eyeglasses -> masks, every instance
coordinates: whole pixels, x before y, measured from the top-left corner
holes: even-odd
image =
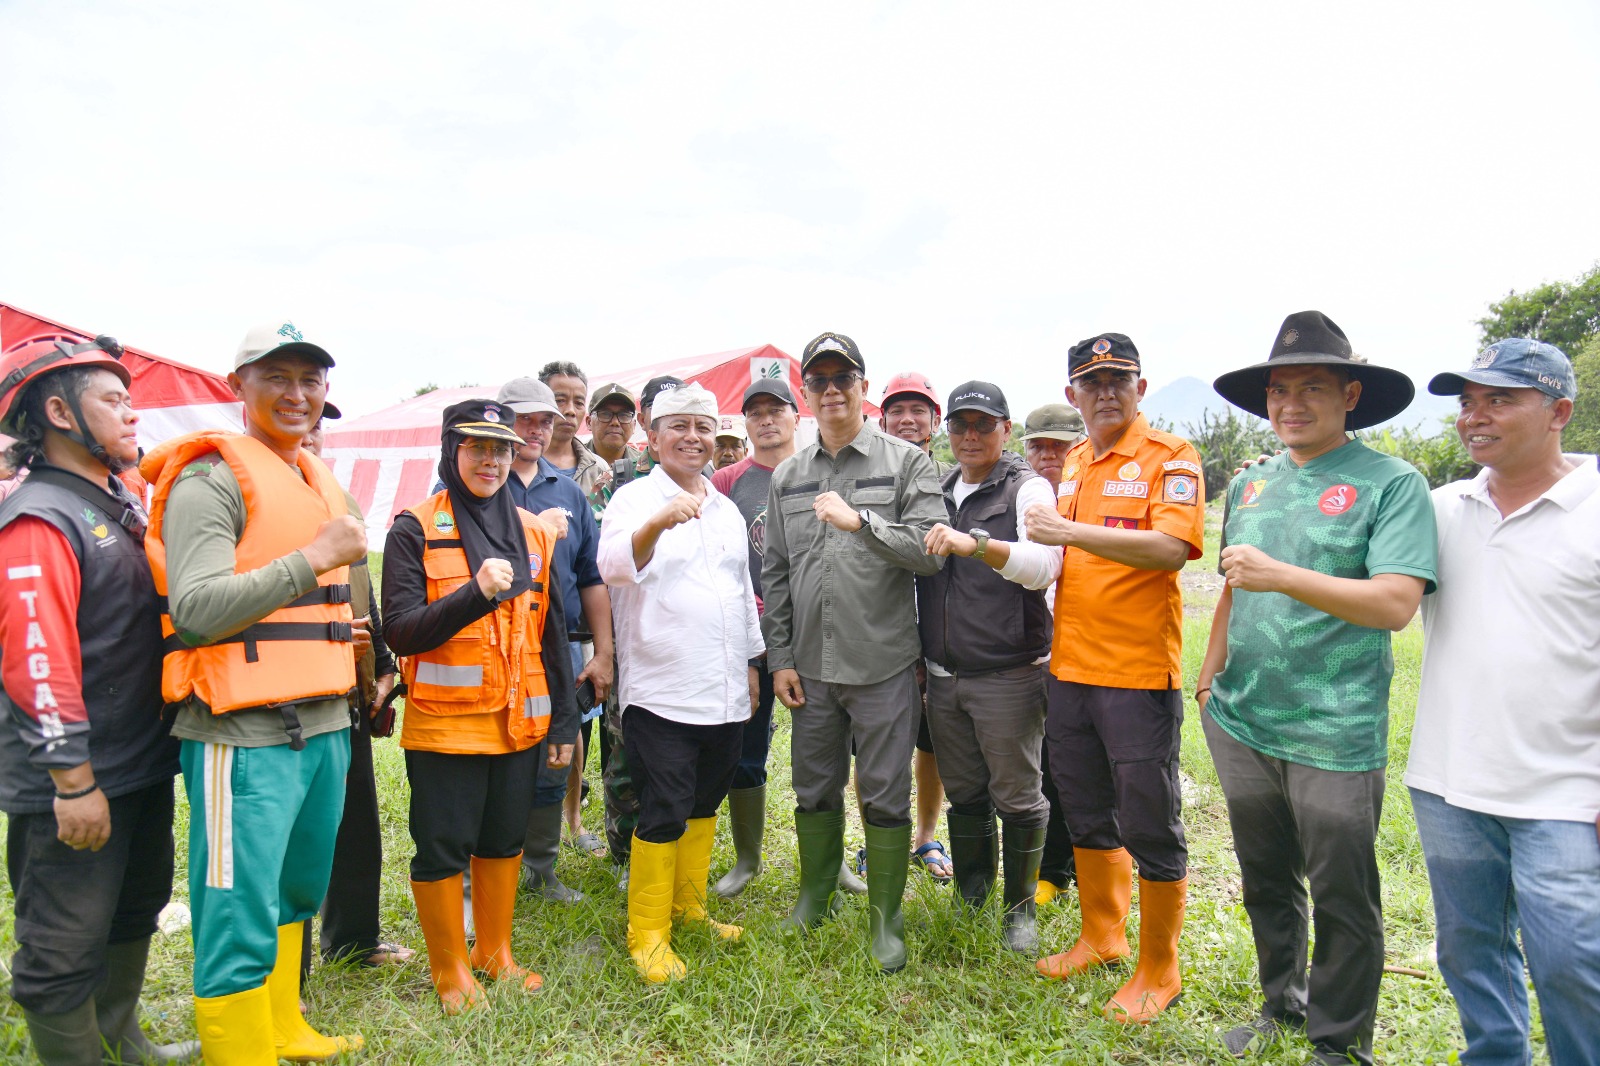
[[[591,413],[590,418],[597,422],[606,424],[617,423],[627,423],[635,421],[636,413],[630,410],[606,409],[599,409]]]
[[[862,377],[857,371],[846,371],[830,375],[813,375],[805,378],[803,384],[807,391],[816,394],[821,394],[826,392],[830,386],[841,392],[847,391]]]
[[[481,463],[492,459],[497,463],[503,465],[511,463],[514,457],[515,451],[511,445],[503,443],[496,444],[474,443],[463,443],[459,447],[466,452],[472,461]]]
[[[999,426],[1000,422],[993,418],[984,418],[974,421],[952,417],[946,420],[946,424],[950,437],[961,437],[972,431],[985,436],[994,432]]]

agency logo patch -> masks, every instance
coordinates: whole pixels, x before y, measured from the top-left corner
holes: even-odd
[[[491,423],[498,423],[502,420],[499,411],[492,407],[486,407],[484,411],[484,420]]]
[[[1091,349],[1092,353],[1096,355],[1104,355],[1111,350],[1112,345],[1109,339],[1103,337],[1096,340]]]
[[[91,533],[100,541],[104,541],[109,533],[109,527],[92,509],[86,508],[82,511],[82,516]]]
[[[1198,496],[1196,479],[1192,475],[1182,474],[1166,474],[1163,479],[1163,498],[1165,502],[1194,505]]]
[[[1078,485],[1077,479],[1062,481],[1058,487],[1058,498],[1075,496]]]
[[[1133,518],[1117,517],[1105,517],[1104,524],[1108,528],[1137,529],[1138,527],[1137,520]]]
[[[1132,481],[1138,478],[1142,474],[1142,469],[1139,464],[1135,461],[1130,460],[1119,468],[1117,473],[1120,480],[1125,481]]]
[[[1324,514],[1330,516],[1335,516],[1345,513],[1355,503],[1358,494],[1356,489],[1348,484],[1340,484],[1327,489],[1321,496],[1318,503],[1319,510]]]
[[[1260,479],[1247,482],[1241,496],[1240,508],[1258,506],[1259,499],[1267,483],[1266,479]]]
[[[529,553],[528,557],[531,577],[538,578],[542,570],[543,560],[541,556],[537,553]]]
[[[1149,484],[1142,482],[1124,482],[1107,482],[1103,485],[1102,492],[1105,497],[1137,498],[1148,498]]]
[[[1184,471],[1199,476],[1203,473],[1200,466],[1187,460],[1173,460],[1163,463],[1163,470],[1167,472]]]
[[[444,535],[449,535],[455,532],[455,524],[451,515],[446,512],[441,511],[435,513],[433,520],[435,531]]]

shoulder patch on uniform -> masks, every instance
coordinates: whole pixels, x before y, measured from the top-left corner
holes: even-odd
[[[220,457],[214,453],[211,455],[197,459],[188,464],[179,474],[179,480],[195,476],[209,477],[213,472],[217,464],[222,461]]]

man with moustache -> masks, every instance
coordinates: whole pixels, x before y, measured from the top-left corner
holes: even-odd
[[[801,362],[804,384],[818,423],[819,440],[781,464],[772,477],[762,575],[765,609],[762,622],[776,694],[792,710],[792,758],[801,869],[800,897],[786,924],[793,929],[811,928],[831,913],[843,847],[843,790],[849,774],[852,740],[866,833],[872,956],[886,973],[903,969],[906,957],[901,909],[911,837],[909,769],[919,701],[914,674],[921,647],[916,630],[913,575],[936,573],[944,560],[925,551],[922,540],[946,512],[932,460],[918,448],[884,434],[861,416],[867,386],[864,361],[853,339],[829,331],[807,344]]]
[[[1140,877],[1140,956],[1133,975],[1101,1009],[1106,1018],[1123,1023],[1148,1023],[1181,993],[1177,951],[1186,897],[1187,866],[1178,771],[1182,716],[1182,608],[1177,571],[1202,553],[1204,520],[1198,452],[1185,440],[1151,427],[1137,408],[1147,388],[1138,350],[1125,334],[1103,333],[1081,341],[1069,350],[1067,398],[1083,415],[1088,437],[1069,452],[1055,508],[1030,507],[1025,514],[1029,539],[1065,548],[1057,588],[1046,729],[1050,760],[1072,838],[1082,917],[1080,937],[1070,950],[1038,961],[1039,972],[1062,980],[1131,955],[1124,928],[1130,914],[1132,865],[1137,860]]]
[[[1196,691],[1208,744],[1226,797],[1266,1002],[1258,1018],[1222,1035],[1230,1054],[1242,1054],[1261,1036],[1303,1027],[1317,1063],[1370,1062],[1384,950],[1376,840],[1384,792],[1389,688],[1393,667],[1389,633],[1408,624],[1437,573],[1437,536],[1424,478],[1403,460],[1371,450],[1348,433],[1392,419],[1408,406],[1415,390],[1405,374],[1357,358],[1341,328],[1319,311],[1290,314],[1278,329],[1268,360],[1219,376],[1214,387],[1229,403],[1269,420],[1286,451],[1254,466],[1229,486],[1219,567],[1228,581],[1219,599]],[[1315,948],[1307,977],[1308,884],[1315,907]]]
[[[1082,416],[1067,404],[1049,404],[1035,409],[1027,416],[1022,437],[1025,458],[1031,469],[1048,483],[1053,498],[1060,485],[1067,453],[1086,436]],[[1071,835],[1067,826],[1049,760],[1049,747],[1046,743],[1041,749],[1041,776],[1042,790],[1049,806],[1049,815],[1036,886],[1035,903],[1042,906],[1054,901],[1074,878],[1074,864]],[[1046,603],[1053,610],[1056,591],[1053,582],[1046,592]],[[1060,555],[1056,559],[1056,571],[1059,576]]]
[[[713,465],[717,471],[739,462],[746,458],[748,451],[748,443],[743,415],[719,415],[717,431],[713,452]]]
[[[586,374],[572,361],[558,360],[547,363],[539,372],[539,380],[551,390],[557,406],[556,418],[544,457],[556,471],[574,481],[586,496],[610,478],[607,465],[576,436],[584,417],[588,390]]]

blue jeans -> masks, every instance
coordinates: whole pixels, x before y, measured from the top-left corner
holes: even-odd
[[[1600,1063],[1600,872],[1600,838],[1593,823],[1496,817],[1454,806],[1433,793],[1411,789],[1411,798],[1428,867],[1436,915],[1439,966],[1454,997],[1468,1046],[1461,1062],[1476,1066],[1520,1066],[1531,1061],[1524,955],[1538,996],[1552,1066],[1593,1066]]]
[[[561,803],[566,795],[570,769],[566,767],[557,769],[549,767],[541,755],[536,788],[532,807],[538,808]],[[568,642],[574,677],[581,672],[584,666],[583,645],[578,642]],[[580,717],[589,714],[594,708],[579,706]]]
[[[763,786],[767,780],[767,764],[774,727],[773,717],[775,694],[772,676],[763,659],[758,667],[759,689],[758,705],[745,725],[740,756],[731,787],[735,789],[748,789]]]

